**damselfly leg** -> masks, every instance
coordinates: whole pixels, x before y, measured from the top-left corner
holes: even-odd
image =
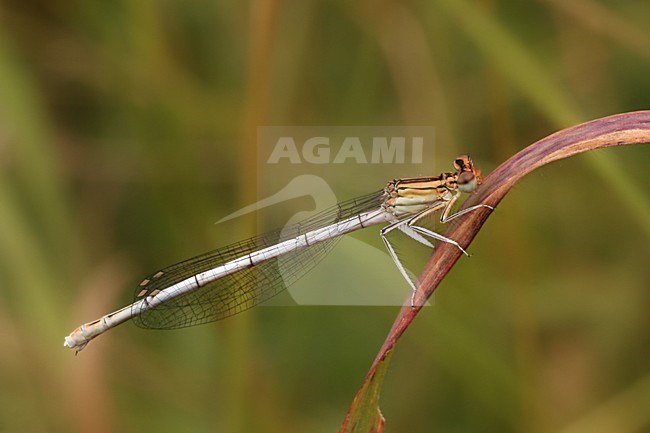
[[[440,222],[444,224],[452,220],[476,210],[483,208],[493,210],[493,207],[482,203],[449,215],[449,213],[459,194],[456,191],[449,200],[442,200],[438,203],[412,216],[394,222],[388,226],[384,227],[380,232],[381,237],[391,258],[402,275],[406,280],[410,286],[412,291],[411,298],[411,308],[415,307],[415,296],[419,285],[419,281],[413,279],[401,262],[395,249],[388,239],[387,234],[396,229],[403,232],[413,239],[426,246],[434,249],[434,245],[421,235],[423,235],[436,240],[454,245],[465,255],[469,256],[466,250],[456,241],[415,223],[441,210]]]

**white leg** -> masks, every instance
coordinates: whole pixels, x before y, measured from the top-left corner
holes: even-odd
[[[441,205],[431,207],[409,219],[407,223],[408,227],[421,234],[454,245],[462,251],[465,255],[470,256],[455,240],[446,237],[426,228],[416,225],[416,222],[426,216],[439,210],[443,206]],[[455,194],[449,201],[444,204],[444,208],[440,220],[441,223],[446,223],[456,218],[478,209],[482,208],[495,209],[491,206],[482,204],[471,207],[450,215],[448,215],[453,205],[458,198],[458,194]]]
[[[448,238],[429,229],[416,225],[417,221],[428,215],[443,209],[440,221],[444,223],[465,213],[464,211],[460,212],[449,217],[447,216],[451,208],[457,199],[458,194],[455,194],[450,200],[431,207],[411,217],[407,222],[408,227],[412,229],[416,232],[434,239],[454,245],[461,250],[462,254],[469,255],[455,240]]]
[[[431,213],[430,209],[429,209],[416,215],[407,222],[408,227],[423,235],[428,236],[434,239],[454,245],[467,256],[470,254],[454,240],[421,226],[415,225],[415,222],[427,214]],[[445,206],[445,210],[440,218],[440,222],[444,224],[454,219],[481,208],[487,208],[494,211],[494,208],[486,204],[480,204],[468,208],[449,216],[445,215],[448,213],[449,206]],[[453,200],[449,202],[452,203]]]
[[[406,226],[409,220],[402,220],[394,223],[381,229],[380,235],[390,255],[396,266],[411,288],[412,293],[411,296],[411,307],[414,307],[415,296],[417,289],[415,282],[411,278],[399,259],[392,245],[386,236],[390,232],[397,228],[398,229],[402,230],[401,226]],[[420,241],[418,238],[411,236],[416,240]],[[426,242],[429,246],[432,244]],[[425,242],[427,240],[422,238]]]
[[[460,244],[454,240],[446,237],[431,230],[418,226],[410,226],[413,230],[419,233],[430,237],[437,240],[451,244],[457,247],[461,252],[467,256],[469,256],[465,249],[460,246]]]
[[[453,214],[450,216],[442,215],[446,218],[443,219],[441,216],[441,223],[446,223],[456,218],[481,208],[486,208],[494,211],[494,207],[484,204],[480,204],[468,208]]]
[[[385,227],[380,231],[380,235],[390,255],[398,269],[403,276],[407,281],[413,290],[417,289],[414,283],[411,279],[406,270],[403,266],[396,253],[392,245],[388,239],[387,239],[386,235],[403,224],[407,224],[408,220],[402,220],[391,224]]]
[[[470,256],[456,241],[423,227],[415,225],[417,221],[425,216],[440,210],[444,209],[440,219],[441,222],[444,223],[477,209],[482,208],[486,208],[493,209],[493,207],[483,204],[472,207],[448,216],[451,207],[456,200],[458,195],[454,195],[448,202],[443,202],[421,212],[410,218],[397,221],[385,227],[380,231],[380,235],[392,259],[400,272],[412,289],[411,302],[411,307],[415,307],[415,296],[417,292],[417,287],[402,264],[395,250],[386,235],[392,231],[398,229],[417,241],[433,249],[433,245],[420,235],[424,235],[434,239],[454,245],[461,250],[464,255]]]
[[[483,207],[494,211],[494,207],[484,204],[479,204],[450,215],[449,213],[460,195],[460,191],[456,191],[450,200],[431,207],[417,214],[410,219],[409,226],[414,226],[417,221],[422,218],[441,209],[443,209],[440,219],[440,223],[446,223],[456,218]]]

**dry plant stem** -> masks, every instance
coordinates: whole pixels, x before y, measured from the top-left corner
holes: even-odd
[[[591,150],[614,146],[645,143],[650,143],[650,111],[639,111],[610,116],[565,129],[541,140],[527,147],[502,164],[487,177],[477,192],[469,197],[462,207],[466,208],[481,203],[496,207],[513,185],[524,176],[535,169],[554,161]],[[459,249],[447,243],[439,243],[420,277],[420,286],[415,299],[415,307],[410,307],[410,298],[403,306],[369,371],[362,387],[355,398],[361,398],[367,383],[374,375],[378,365],[390,352],[400,337],[414,319],[426,301],[462,254]],[[445,234],[466,249],[492,212],[488,209],[479,209],[464,217]],[[342,430],[344,429],[348,420],[347,415]]]
[[[464,209],[481,203],[496,207],[513,185],[524,176],[535,169],[554,161],[566,158],[586,151],[613,146],[646,143],[650,142],[650,111],[639,111],[606,117],[563,130],[545,138],[529,146],[512,157],[491,173],[484,181],[482,186],[463,204]],[[406,303],[396,320],[375,362],[383,358],[413,319],[427,299],[431,296],[440,282],[462,255],[459,249],[447,243],[441,243],[436,248],[420,277],[421,284],[415,299],[416,307],[412,308]],[[444,235],[455,240],[466,249],[491,213],[489,209],[482,209],[470,213]]]

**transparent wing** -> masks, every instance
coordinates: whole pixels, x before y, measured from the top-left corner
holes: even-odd
[[[334,246],[340,236],[283,255],[223,277],[152,308],[134,311],[134,320],[137,325],[145,328],[170,329],[191,326],[218,320],[228,317],[250,308],[273,297],[311,270]],[[223,247],[168,267],[146,278],[134,294],[137,301],[158,290],[162,290],[188,278],[259,250],[365,212],[378,209],[384,200],[384,191],[380,191],[340,203],[299,223]],[[141,304],[135,302],[133,309]]]

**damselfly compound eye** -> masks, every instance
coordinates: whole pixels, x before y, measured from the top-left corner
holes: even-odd
[[[454,168],[459,172],[467,171],[471,171],[472,169],[472,162],[469,156],[465,155],[460,155],[455,159],[454,164]]]
[[[469,171],[465,171],[460,173],[457,180],[458,188],[461,191],[467,193],[474,191],[478,185],[477,177],[475,176],[473,172]]]

